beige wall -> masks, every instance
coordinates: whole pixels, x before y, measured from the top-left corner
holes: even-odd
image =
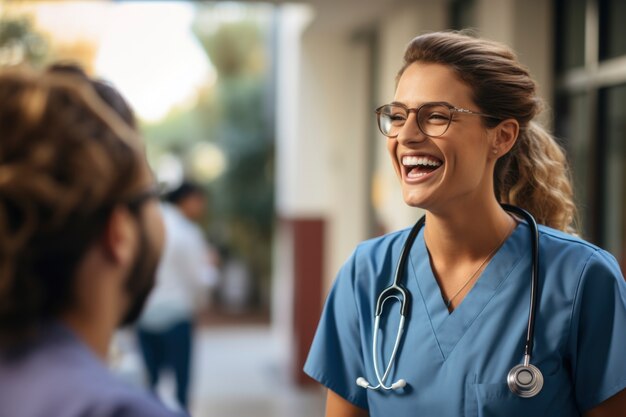
[[[434,0],[421,0],[423,1],[403,2],[402,6],[391,8],[392,12],[382,17],[378,25],[380,40],[380,65],[377,96],[378,103],[382,104],[392,101],[395,90],[395,77],[402,64],[404,49],[412,38],[424,32],[445,29],[447,21],[447,6],[446,2]],[[381,224],[384,230],[389,231],[401,229],[409,226],[422,214],[421,210],[409,207],[403,201],[397,177],[390,163],[386,148],[387,139],[380,135],[380,140],[377,144],[375,178],[377,201],[376,210]]]
[[[554,66],[552,40],[553,24],[553,16],[551,2],[543,0],[478,0],[476,17],[479,34],[484,37],[505,43],[513,48],[516,52],[520,61],[529,68],[533,77],[538,85],[538,92],[544,99],[549,108],[552,104],[553,78],[553,70]],[[541,120],[547,125],[551,124],[550,115],[548,111]]]
[[[324,195],[326,205],[324,215],[327,222],[325,253],[325,280],[327,285],[358,242],[366,237],[366,221],[367,143],[367,110],[368,52],[363,46],[346,36],[338,39],[333,35],[321,32],[304,33],[302,41],[302,78],[308,80],[303,87],[301,98],[304,119],[300,138],[310,141],[316,152],[323,153],[324,162],[320,165],[311,165],[309,158],[301,160],[301,169],[313,171],[318,188]]]
[[[389,162],[383,136],[371,147],[369,139],[374,128],[372,96],[378,105],[387,102],[393,98],[395,76],[401,64],[404,47],[414,36],[427,31],[447,29],[449,4],[442,0],[397,1],[385,0],[386,6],[368,14],[361,10],[362,19],[346,18],[347,25],[341,26],[341,13],[348,14],[352,8],[334,6],[333,2],[313,1],[318,10],[310,16],[311,22],[281,41],[289,50],[282,50],[279,62],[278,97],[278,170],[277,195],[279,215],[322,217],[327,221],[326,242],[325,288],[329,287],[337,271],[358,242],[366,238],[368,231],[368,202],[372,201],[369,176],[374,175],[377,220],[387,232],[409,226],[422,213],[404,204],[397,179]],[[521,61],[527,65],[538,82],[540,90],[550,105],[551,97],[545,95],[552,91],[552,50],[551,43],[552,19],[550,2],[542,0],[476,0],[477,30],[482,36],[507,43],[517,51]],[[371,50],[367,43],[355,40],[355,34],[373,30],[378,36],[378,56],[375,69],[369,66]],[[368,155],[372,156],[373,166],[367,166]]]

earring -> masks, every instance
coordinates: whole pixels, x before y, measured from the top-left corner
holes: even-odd
[[[497,149],[493,149],[492,152],[494,154],[498,154],[498,150]]]

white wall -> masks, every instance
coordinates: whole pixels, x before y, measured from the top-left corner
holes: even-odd
[[[332,2],[313,2],[318,12],[292,5],[281,6],[284,12],[279,37],[277,109],[277,208],[279,216],[290,218],[321,218],[326,219],[325,282],[328,288],[340,266],[350,254],[357,243],[368,236],[368,203],[374,199],[377,218],[385,230],[390,231],[410,226],[421,214],[419,210],[405,206],[398,181],[389,161],[385,145],[387,139],[380,135],[374,149],[370,149],[369,138],[374,127],[371,97],[379,104],[390,101],[394,96],[396,74],[401,65],[405,47],[414,36],[429,31],[447,29],[449,3],[442,0],[387,1],[381,9],[359,20],[352,16],[345,19],[346,25],[342,26],[341,14],[349,13],[349,8],[336,7]],[[552,92],[551,6],[545,0],[476,0],[476,16],[479,34],[506,43],[513,47],[538,81],[541,92]],[[370,50],[368,44],[356,41],[353,35],[365,29],[378,32],[379,52],[376,68],[370,68]],[[275,284],[292,278],[280,271],[280,259],[276,258]],[[369,189],[369,176],[374,172],[374,190]],[[368,166],[368,152],[373,152],[374,166]],[[372,84],[372,74],[378,75]],[[371,91],[372,85],[377,85],[376,91]]]
[[[404,50],[411,39],[424,32],[445,29],[447,22],[447,2],[435,0],[423,0],[419,1],[405,2],[400,6],[392,8],[393,12],[383,16],[378,27],[380,35],[380,65],[377,96],[380,104],[392,101],[395,91],[395,77],[403,62]],[[410,226],[422,214],[421,210],[410,207],[405,204],[401,193],[399,181],[392,167],[386,148],[386,139],[381,134],[376,151],[377,156],[376,171],[376,185],[377,205],[376,209],[380,220],[385,230],[390,231],[396,230]]]
[[[300,130],[299,93],[302,81],[300,71],[301,39],[302,33],[313,18],[313,13],[310,7],[302,5],[285,5],[280,8],[278,23],[276,68],[277,74],[276,107],[276,210],[279,219],[293,216],[304,203],[299,201],[302,189],[299,184],[301,174],[299,168],[302,149],[305,144],[297,138]],[[277,337],[291,347],[291,329],[293,329],[293,238],[290,231],[279,220],[276,224],[273,246],[272,299],[272,325]],[[318,205],[303,208],[309,212],[319,210]]]
[[[347,36],[338,40],[323,34],[309,34],[305,40],[312,70],[320,81],[314,95],[321,99],[317,103],[324,103],[316,109],[325,127],[319,130],[327,142],[327,177],[326,192],[329,200],[327,217],[325,281],[328,289],[338,270],[349,256],[358,242],[366,238],[367,228],[368,194],[367,184],[369,183],[367,162],[368,154],[367,143],[369,122],[368,118],[372,113],[369,108],[368,85],[368,50],[364,45],[351,41]],[[312,131],[316,130],[315,126],[311,126]]]
[[[514,49],[521,63],[528,67],[538,86],[538,93],[546,102],[550,106],[552,102],[554,60],[552,43],[553,33],[553,15],[551,2],[543,0],[478,0],[476,17],[480,35],[490,39],[505,43]],[[540,119],[547,125],[551,124],[549,111]]]
[[[307,70],[302,35],[314,17],[314,12],[310,7],[302,5],[287,5],[281,7],[278,32],[276,113],[276,208],[280,217],[318,216],[327,210],[327,199],[324,187],[328,180],[323,168],[327,160],[325,153],[325,141],[318,141],[313,137],[318,130],[306,131],[312,124],[310,109],[318,101],[314,96],[311,102],[303,99],[320,81]]]

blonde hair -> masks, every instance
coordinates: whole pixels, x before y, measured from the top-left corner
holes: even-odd
[[[496,126],[500,121],[512,118],[517,120],[520,126],[520,132],[516,143],[511,151],[499,159],[494,170],[494,193],[500,202],[516,205],[530,211],[539,223],[570,233],[577,233],[575,224],[576,212],[568,164],[564,151],[551,134],[533,120],[541,110],[543,103],[536,93],[536,85],[526,68],[519,63],[513,51],[503,44],[473,37],[457,32],[435,32],[418,36],[410,42],[405,51],[404,64],[398,75],[398,79],[408,66],[417,61],[442,64],[451,68],[473,90],[473,100],[483,113],[493,115],[496,119],[484,118],[484,123],[489,127]]]
[[[136,194],[142,167],[143,149],[136,132],[125,123],[118,114],[99,98],[89,81],[65,74],[38,74],[25,69],[14,69],[0,73],[0,224],[0,341],[11,341],[31,332],[39,322],[60,313],[72,303],[74,270],[88,247],[103,229],[111,208]]]

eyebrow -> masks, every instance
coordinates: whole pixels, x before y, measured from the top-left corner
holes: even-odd
[[[423,105],[432,103],[443,104],[449,106],[453,108],[457,108],[457,106],[445,101],[431,101],[423,102],[419,105],[414,107],[411,107],[406,104],[402,102],[397,101],[393,101],[388,105],[398,105],[403,106],[409,108],[417,108]]]

